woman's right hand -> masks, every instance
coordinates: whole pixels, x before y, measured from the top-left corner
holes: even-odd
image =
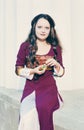
[[[39,65],[39,66],[33,69],[33,72],[40,75],[44,73],[45,73],[47,67],[44,63],[43,65]]]

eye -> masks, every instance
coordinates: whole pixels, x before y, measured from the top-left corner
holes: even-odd
[[[38,28],[42,28],[42,26],[37,26]]]
[[[45,27],[47,29],[51,29],[49,27]]]

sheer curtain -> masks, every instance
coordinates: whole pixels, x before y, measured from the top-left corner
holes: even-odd
[[[17,11],[16,0],[9,0],[9,3],[8,0],[0,0],[0,32],[1,30],[0,37],[0,86],[3,87],[12,87],[13,85],[16,86],[16,82],[17,82],[15,77],[14,74],[14,66],[15,54],[17,47],[17,27],[16,29],[17,23],[17,14],[16,16]]]
[[[71,79],[72,81],[70,74],[71,76],[71,12],[70,14],[71,5],[70,0],[44,0],[40,1],[34,0],[0,0],[0,32],[1,30],[0,37],[0,87],[5,87],[10,88],[21,89],[24,83],[24,79],[22,79],[15,75],[15,64],[17,52],[21,43],[25,40],[27,36],[30,29],[30,23],[32,18],[36,15],[40,13],[47,13],[52,16],[56,23],[56,28],[59,36],[62,42],[64,50],[63,55],[64,63],[66,67],[66,73],[64,77],[60,82],[58,81],[59,85],[60,83],[60,88],[65,89],[67,89],[67,84],[69,89],[71,86]],[[68,71],[67,69],[68,67]]]

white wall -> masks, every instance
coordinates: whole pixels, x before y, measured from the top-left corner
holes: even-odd
[[[78,89],[76,88],[80,89],[78,88],[84,88],[84,0],[78,0],[80,1],[74,0],[72,0],[71,13],[72,18],[71,19],[72,31],[71,36],[72,52],[72,72],[73,86],[71,87]]]
[[[39,13],[47,13],[52,16],[56,23],[56,28],[63,45],[63,59],[66,71],[66,72],[63,78],[57,79],[59,89],[69,89],[84,88],[82,84],[83,83],[82,81],[80,86],[75,82],[76,77],[77,73],[74,72],[76,72],[76,64],[75,60],[76,56],[79,56],[79,61],[80,59],[80,54],[77,53],[79,48],[83,53],[83,47],[82,49],[83,43],[81,47],[80,44],[80,40],[82,44],[83,39],[81,39],[81,37],[83,38],[83,32],[82,28],[83,26],[81,24],[81,28],[79,25],[79,30],[82,34],[82,36],[78,35],[76,26],[78,26],[81,21],[78,17],[81,13],[81,19],[83,16],[82,12],[83,8],[83,5],[82,7],[83,0],[82,1],[78,2],[74,0],[73,1],[69,0],[44,0],[40,1],[34,0],[9,0],[0,0],[0,26],[1,30],[0,45],[0,71],[0,86],[2,86],[10,88],[14,88],[18,89],[19,87],[22,88],[24,81],[23,79],[16,76],[14,72],[17,52],[21,43],[25,40],[27,36],[30,29],[30,23],[33,17]],[[79,9],[77,5],[79,5],[79,2],[82,8]],[[78,66],[82,67],[80,61]],[[76,41],[80,45],[76,46]],[[74,52],[74,48],[76,48],[75,53]],[[81,11],[79,13],[78,9]],[[78,37],[75,39],[76,35]],[[73,82],[74,80],[73,85],[72,84],[72,80]],[[77,3],[75,6],[75,2]],[[81,72],[80,70],[79,68],[79,72]]]
[[[16,86],[18,82],[18,81],[15,75],[14,71],[15,65],[14,67],[15,63],[15,59],[16,59],[15,57],[17,48],[16,44],[17,46],[17,19],[16,12],[17,14],[16,5],[16,0],[9,0],[9,3],[8,0],[0,0],[0,32],[1,30],[0,35],[0,86],[12,88],[10,87],[16,87]]]

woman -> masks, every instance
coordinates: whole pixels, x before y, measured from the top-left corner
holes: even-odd
[[[58,91],[55,79],[54,80],[53,74],[60,77],[64,74],[64,68],[62,62],[62,49],[58,38],[56,32],[55,27],[55,23],[54,21],[49,15],[45,14],[40,14],[35,17],[34,18],[31,23],[31,30],[26,41],[25,42],[21,44],[19,51],[17,55],[16,68],[16,74],[18,75],[26,78],[26,82],[24,87],[23,94],[21,100],[20,117],[19,130],[54,130],[53,123],[53,112],[59,108],[60,107],[60,103],[63,102],[63,101]]]

